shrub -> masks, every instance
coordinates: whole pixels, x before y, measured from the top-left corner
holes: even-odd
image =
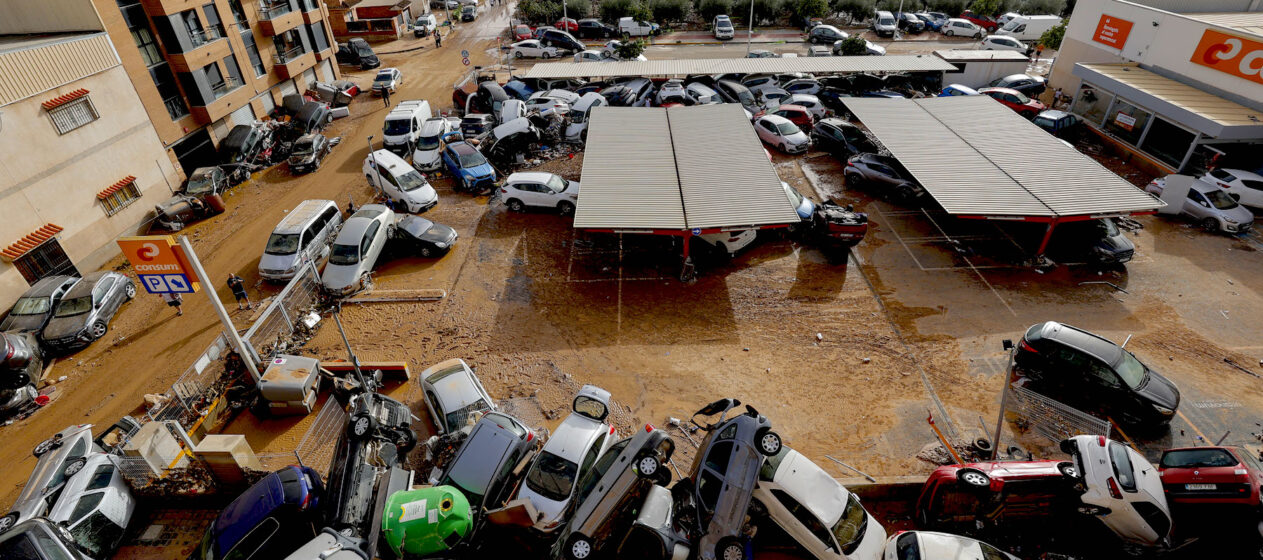
[[[975,0],[969,4],[969,9],[976,14],[991,16],[997,15],[1002,7],[1002,0]]]
[[[957,17],[965,10],[969,0],[930,0],[927,4],[930,10],[944,13],[951,17]]]
[[[587,0],[565,0],[566,15],[575,20],[587,18],[592,14],[592,3]]]
[[[622,42],[616,51],[616,55],[623,60],[633,60],[642,54],[646,46],[644,41],[640,39]]]
[[[848,24],[863,20],[870,16],[874,8],[874,4],[873,0],[834,0],[831,7],[834,13],[846,14],[848,20]]]
[[[650,0],[649,7],[653,20],[658,23],[671,22],[682,22],[687,18],[692,8],[690,0]]]
[[[639,0],[602,0],[599,5],[600,17],[605,21],[613,25],[617,25],[618,20],[623,17],[631,17],[642,20],[649,19],[649,11]]]
[[[1038,43],[1051,50],[1059,50],[1065,35],[1066,23],[1064,19],[1061,23],[1045,31],[1041,36]]]
[[[853,35],[842,41],[839,50],[839,54],[843,56],[854,56],[867,55],[867,46],[865,40],[858,35]]]
[[[556,0],[520,0],[517,6],[517,12],[520,18],[525,21],[538,24],[551,24],[561,17],[562,9],[560,1]]]
[[[827,0],[794,0],[790,6],[791,11],[793,16],[803,23],[813,18],[822,18],[830,13],[830,7]]]
[[[730,14],[732,7],[730,0],[701,0],[698,7],[698,11],[704,22],[708,24],[712,21],[716,15],[725,14]]]
[[[773,22],[781,17],[785,10],[785,0],[753,0],[753,11],[755,26],[765,22]],[[748,19],[749,13],[748,8],[741,10]],[[733,9],[738,9],[739,6],[734,5]]]

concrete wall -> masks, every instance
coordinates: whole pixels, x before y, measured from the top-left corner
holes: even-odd
[[[1134,61],[1154,72],[1253,108],[1263,110],[1263,85],[1190,62],[1206,28],[1236,35],[1244,35],[1239,32],[1205,23],[1182,16],[1119,0],[1079,0],[1068,26],[1064,43],[1050,77],[1051,86],[1064,88],[1067,93],[1074,93],[1080,80],[1070,75],[1075,62],[1113,62]],[[1121,49],[1094,41],[1096,28],[1103,14],[1133,22],[1133,27]]]
[[[6,246],[49,222],[66,228],[59,236],[60,243],[81,272],[94,271],[119,252],[113,240],[120,235],[130,235],[152,212],[153,206],[170,195],[169,187],[178,187],[180,179],[121,65],[3,107],[5,124],[0,134],[0,246]],[[40,103],[81,88],[86,88],[100,118],[60,136]],[[129,174],[134,176],[142,197],[110,217],[95,195]],[[13,263],[0,263],[0,307],[7,307],[29,287]]]
[[[28,34],[83,31],[100,31],[104,29],[93,7],[91,0],[10,0],[0,3],[0,34]]]

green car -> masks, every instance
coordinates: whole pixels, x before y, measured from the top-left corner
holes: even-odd
[[[388,545],[397,558],[408,558],[424,556],[448,550],[456,546],[472,529],[472,518],[468,500],[460,491],[451,486],[434,486],[396,492],[387,499],[382,521],[382,532]]]

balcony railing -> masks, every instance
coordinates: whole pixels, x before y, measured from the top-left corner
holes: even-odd
[[[299,45],[282,52],[279,52],[274,55],[274,60],[275,64],[286,64],[291,61],[307,53],[306,52],[303,47]]]
[[[260,0],[258,7],[259,15],[261,20],[271,20],[292,12],[293,9],[288,0],[277,0],[273,2],[269,2]]]
[[[310,12],[315,11],[319,9],[319,4],[318,0],[300,0],[300,4],[303,12]]]
[[[189,32],[192,43],[195,48],[203,45],[223,38],[224,36],[222,28],[216,27],[213,27],[202,30]]]
[[[179,96],[174,96],[163,100],[164,105],[171,119],[174,120],[181,118],[189,114],[190,112],[184,100]]]
[[[234,77],[225,77],[222,83],[212,86],[212,91],[215,99],[218,99],[241,86]]]

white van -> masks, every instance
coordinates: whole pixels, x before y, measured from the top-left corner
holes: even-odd
[[[365,159],[362,169],[370,185],[381,189],[387,198],[393,202],[399,210],[411,213],[421,213],[435,206],[438,201],[437,192],[416,169],[401,157],[387,150],[376,150]]]
[[[634,37],[655,36],[660,34],[660,29],[657,24],[638,20],[632,17],[621,17],[618,22],[618,32],[625,37]]]
[[[892,13],[888,11],[876,11],[871,23],[871,27],[878,37],[886,36],[893,37],[898,29],[897,22]]]
[[[501,107],[497,115],[497,122],[502,123],[507,123],[521,117],[526,116],[526,106],[523,101],[515,99],[510,99],[502,102]]]
[[[995,33],[999,35],[1006,35],[1022,41],[1033,42],[1039,40],[1044,32],[1061,23],[1062,18],[1052,15],[1035,15],[1033,16],[1017,16],[1012,19]]]
[[[609,105],[606,99],[597,92],[589,92],[580,97],[573,105],[569,113],[570,123],[566,128],[565,135],[566,140],[577,141],[586,139],[587,118],[592,108]]]
[[[416,141],[420,136],[422,124],[432,116],[429,102],[425,100],[412,100],[400,102],[386,117],[383,128],[383,144],[385,149],[397,154],[406,155],[411,152]]]
[[[292,279],[302,261],[318,262],[328,254],[329,244],[342,222],[342,216],[336,203],[330,200],[304,200],[286,215],[276,227],[267,242],[259,263],[259,275],[266,280],[283,281]]]

